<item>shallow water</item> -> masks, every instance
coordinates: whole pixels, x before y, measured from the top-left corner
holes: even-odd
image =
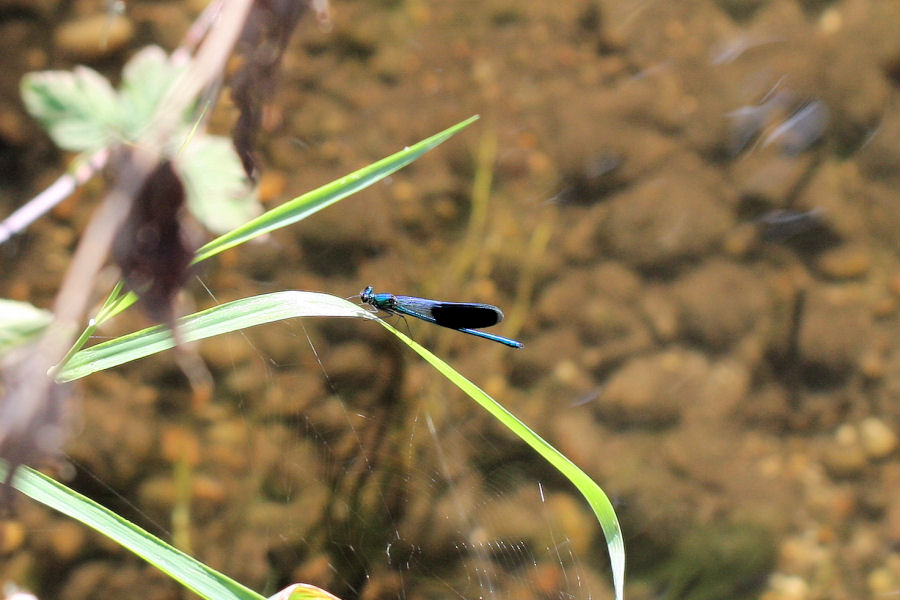
[[[330,32],[304,20],[294,36],[279,89],[266,115],[261,158],[272,205],[319,185],[478,113],[481,120],[397,175],[271,238],[225,255],[201,275],[217,301],[294,287],[349,296],[371,284],[379,291],[496,304],[507,316],[494,331],[526,343],[519,351],[417,322],[403,325],[582,466],[614,500],[625,532],[630,598],[876,598],[900,590],[900,528],[897,391],[900,387],[900,298],[897,112],[900,3],[846,0],[827,3],[790,1],[420,2],[333,2]],[[294,580],[318,584],[343,597],[611,597],[602,535],[583,501],[559,476],[374,324],[322,320],[260,328],[199,347],[218,384],[211,404],[191,409],[188,386],[170,356],[136,363],[83,381],[80,424],[68,447],[75,486],[156,532],[171,536],[202,559],[255,589],[271,593]],[[178,589],[104,541],[23,501],[19,517],[5,526],[24,533],[0,561],[0,577],[28,585],[47,598],[103,598],[145,592],[174,599]],[[93,187],[1,249],[0,295],[48,304],[98,191]],[[12,121],[0,129],[17,188],[0,198],[3,213],[41,189],[64,165],[19,113],[12,76],[1,91]],[[128,2],[134,45],[157,39],[171,47],[193,14],[178,2]],[[22,34],[24,52],[9,53],[7,75],[33,68],[67,68],[71,59]],[[776,211],[816,214],[815,226],[773,238],[761,224]],[[57,17],[52,10],[3,12],[3,30],[36,33]],[[114,74],[125,56],[120,51],[91,63]],[[99,8],[77,3],[59,7],[63,21]],[[109,336],[142,326],[135,314],[117,321]],[[190,291],[199,307],[215,303],[200,285]],[[492,176],[489,198],[472,182]],[[224,109],[213,120],[224,128],[233,116]]]

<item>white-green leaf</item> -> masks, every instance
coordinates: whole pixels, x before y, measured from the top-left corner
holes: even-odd
[[[5,299],[0,299],[0,356],[13,348],[36,338],[52,320],[52,314],[48,311],[35,307],[29,303]]]
[[[262,213],[262,208],[248,184],[243,168],[230,139],[222,137],[198,134],[190,138],[183,150],[176,157],[176,167],[185,184],[188,206],[192,214],[208,229],[217,234],[225,233],[243,225]]]
[[[122,115],[122,125],[124,133],[128,139],[135,140],[139,138],[143,128],[152,122],[152,118],[160,102],[184,67],[175,67],[163,49],[157,46],[149,46],[142,49],[132,57],[124,67],[119,93]]]
[[[109,145],[121,134],[119,104],[116,92],[104,77],[90,68],[79,66],[71,71],[47,71],[28,74],[23,77],[20,88],[23,100],[29,113],[43,125],[54,142],[61,148],[72,151],[94,151]]]

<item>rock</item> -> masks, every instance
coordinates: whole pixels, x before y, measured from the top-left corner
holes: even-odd
[[[709,364],[701,354],[680,349],[676,349],[652,355],[634,358],[613,373],[596,403],[596,410],[602,420],[625,426],[659,428],[672,425],[680,419],[685,406],[699,394],[709,375]]]
[[[662,286],[647,286],[640,298],[640,305],[646,319],[648,320],[653,333],[660,341],[667,342],[674,340],[680,332],[679,309],[677,304],[667,289]]]
[[[717,192],[709,182],[710,173],[691,165],[677,165],[663,170],[654,177],[649,177],[611,199],[609,215],[600,228],[599,235],[614,254],[627,262],[640,268],[667,268],[680,261],[704,254],[717,245],[733,225],[733,217],[727,205],[720,199],[724,183],[717,181]]]
[[[111,17],[104,12],[92,14],[66,22],[57,27],[54,33],[54,42],[57,49],[69,59],[77,61],[96,61],[112,54],[123,48],[131,42],[134,32],[134,28],[130,20],[120,14]]]
[[[649,329],[637,311],[625,304],[614,302],[606,298],[595,296],[583,304],[577,315],[578,330],[581,338],[588,346],[581,357],[586,367],[593,371],[605,372],[609,367],[628,357],[653,347],[653,339]]]
[[[828,229],[843,238],[856,238],[868,235],[866,208],[859,200],[863,184],[859,171],[855,164],[835,159],[826,159],[812,174],[810,180],[799,194],[796,208],[803,210],[818,210],[820,218]]]
[[[746,268],[720,259],[712,259],[683,277],[673,285],[673,294],[678,303],[682,318],[682,324],[687,334],[716,349],[720,349],[736,342],[763,316],[767,313],[771,304],[765,283],[752,275]]]
[[[900,237],[897,236],[897,232],[900,228],[900,207],[896,201],[896,192],[897,184],[884,184],[876,182],[872,182],[860,189],[861,194],[865,194],[866,200],[868,235],[868,239],[879,243],[883,246],[895,252],[900,251]]]
[[[810,366],[826,369],[821,375],[825,377],[839,377],[856,365],[869,340],[872,323],[871,318],[858,294],[838,288],[820,287],[808,292],[803,308],[798,339],[798,351],[803,362]]]
[[[791,196],[809,172],[813,164],[812,156],[773,155],[770,151],[743,157],[733,168],[733,174],[740,196],[770,208],[782,208],[786,206]]]
[[[817,267],[820,272],[827,277],[834,279],[849,279],[861,277],[867,273],[871,265],[872,259],[870,252],[863,246],[849,244],[826,251],[818,258]]]
[[[870,44],[837,42],[822,48],[822,64],[828,67],[821,70],[822,80],[819,84],[825,102],[832,110],[832,119],[829,128],[829,137],[835,140],[842,151],[856,151],[865,143],[874,126],[885,118],[886,108],[890,104],[891,90],[890,80],[885,76],[881,66],[867,56]]]

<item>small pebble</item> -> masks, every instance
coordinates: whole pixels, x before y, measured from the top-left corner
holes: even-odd
[[[311,584],[325,587],[331,583],[333,573],[332,568],[332,564],[327,554],[322,553],[307,559],[294,569],[291,576],[291,581],[302,581]]]
[[[883,421],[874,417],[869,417],[862,421],[859,427],[860,437],[863,448],[868,456],[872,458],[879,459],[887,457],[895,451],[897,446],[897,434]]]
[[[81,61],[95,61],[110,55],[127,45],[132,39],[134,32],[134,28],[131,22],[123,16],[117,15],[111,18],[105,13],[97,13],[64,23],[58,27],[54,33],[54,40],[56,48],[70,59]]]
[[[770,577],[769,584],[769,589],[763,594],[762,598],[766,600],[805,600],[810,597],[809,584],[801,577],[794,575],[788,575],[780,573],[775,573]]]
[[[798,349],[800,357],[803,362],[820,366],[835,375],[847,372],[850,368],[858,365],[862,353],[871,342],[872,319],[868,309],[864,307],[860,296],[853,289],[840,287],[824,286],[810,289],[807,294],[801,319],[798,341]]]
[[[144,479],[138,489],[138,497],[141,503],[141,506],[154,511],[169,511],[175,503],[177,498],[177,491],[172,477],[165,475],[154,475]]]
[[[835,7],[830,7],[822,12],[818,24],[821,31],[828,35],[836,34],[843,28],[844,22],[840,11]]]
[[[850,425],[845,425],[837,429],[834,442],[825,447],[822,459],[824,466],[832,477],[839,478],[851,478],[859,475],[868,464],[868,457],[862,446],[856,429]]]
[[[880,567],[870,572],[867,577],[867,584],[872,597],[888,596],[895,593],[898,583],[888,568]]]
[[[656,286],[648,286],[642,294],[639,301],[644,315],[650,325],[655,336],[663,342],[673,341],[679,333],[680,321],[679,309],[668,289]]]
[[[852,246],[842,246],[828,251],[822,254],[818,261],[818,269],[823,275],[835,279],[850,279],[860,277],[867,273],[871,265],[871,255],[864,247]]]
[[[884,378],[886,368],[885,361],[881,353],[874,349],[867,349],[862,354],[859,361],[859,367],[864,376],[873,380]]]
[[[558,532],[565,537],[568,546],[572,548],[576,556],[588,553],[597,531],[596,521],[591,513],[585,510],[585,506],[581,500],[567,493],[558,492],[547,495],[545,503],[547,519],[554,531]]]
[[[894,295],[900,298],[900,273],[896,273],[890,280],[889,286]]]
[[[752,223],[745,223],[738,226],[726,235],[723,241],[723,249],[728,256],[737,257],[742,257],[752,250],[757,239],[758,235],[758,228]]]
[[[86,542],[87,530],[82,524],[69,520],[61,520],[53,526],[53,528],[50,539],[51,548],[55,556],[63,560],[70,560],[74,559],[82,552]]]
[[[258,186],[258,196],[261,203],[265,205],[274,205],[281,197],[284,193],[287,183],[287,179],[284,173],[278,170],[266,170],[261,175]]]
[[[0,555],[8,555],[20,548],[25,539],[25,528],[19,521],[11,520],[0,521]]]
[[[872,313],[877,318],[885,318],[891,316],[897,311],[898,307],[897,299],[892,296],[883,296],[876,299],[872,306]]]
[[[187,428],[175,425],[164,426],[161,435],[160,446],[159,451],[161,456],[170,462],[186,461],[188,465],[192,466],[198,464],[200,457],[200,445],[196,435]]]

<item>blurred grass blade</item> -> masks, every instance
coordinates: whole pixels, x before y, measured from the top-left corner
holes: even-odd
[[[404,342],[543,457],[573,483],[589,503],[598,519],[606,539],[617,600],[622,600],[624,580],[624,545],[621,530],[612,504],[599,486],[583,471],[519,420],[514,415],[428,350],[361,307],[346,300],[325,294],[299,291],[282,291],[238,300],[181,318],[177,321],[185,341],[192,341],[287,318],[321,316],[339,316],[375,319]],[[156,326],[77,352],[57,376],[60,381],[68,381],[174,347],[174,341],[168,328]]]
[[[262,596],[201,563],[91,500],[47,476],[21,465],[16,471],[12,484],[14,488],[35,500],[83,523],[115,541],[162,571],[201,597],[211,600],[265,600]],[[5,479],[8,468],[5,462],[0,461],[0,479]]]
[[[496,401],[432,353],[384,321],[379,319],[380,323],[410,347],[455,385],[468,395],[537,452],[575,485],[589,503],[598,519],[605,536],[612,571],[616,600],[623,600],[625,560],[624,544],[621,529],[613,507],[605,493],[588,475]]]
[[[427,151],[440,144],[479,118],[476,115],[414,145],[287,202],[263,214],[240,227],[213,240],[199,249],[193,263],[199,262],[237,245],[264,234],[294,223],[350,195],[375,183],[414,161]]]
[[[326,294],[290,290],[240,299],[180,318],[176,322],[185,341],[191,342],[271,322],[298,317],[335,316],[375,318],[373,314],[343,299]],[[59,382],[70,381],[175,347],[174,339],[168,327],[160,325],[152,327],[96,345],[76,353],[55,376]]]

